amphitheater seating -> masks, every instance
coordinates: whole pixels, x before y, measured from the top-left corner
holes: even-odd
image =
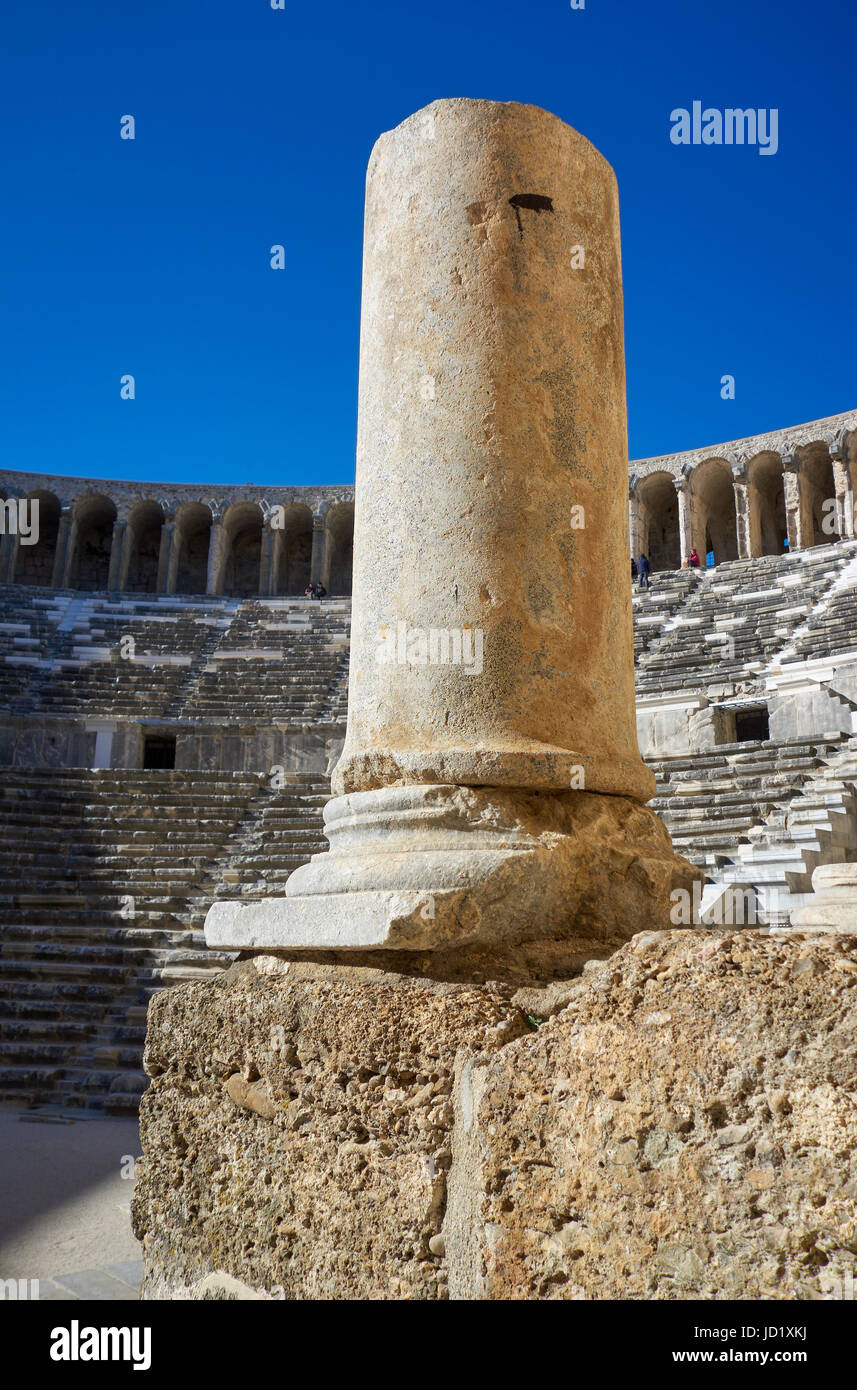
[[[668,826],[676,848],[704,871],[709,882],[736,885],[751,891],[759,924],[787,926],[791,913],[809,899],[812,870],[820,863],[840,862],[857,858],[857,737],[842,741],[837,734],[805,741],[725,744],[696,755],[649,760],[657,779],[657,796],[651,804]]]
[[[636,680],[638,694],[685,689],[697,690],[717,685],[755,681],[800,625],[804,623],[826,591],[831,588],[855,550],[852,542],[850,546],[824,546],[780,557],[766,557],[726,563],[707,573],[682,605],[674,609],[658,636],[650,639],[639,660]],[[673,580],[656,574],[651,601],[657,603],[658,589]]]
[[[703,574],[697,569],[658,572],[655,576],[653,586],[647,591],[635,587],[633,595],[634,643],[635,663],[655,638],[660,636],[665,625],[698,585],[703,582]]]
[[[169,715],[180,702],[180,694],[191,674],[217,640],[229,616],[219,617],[219,610],[168,600],[144,601],[93,599],[83,601],[68,628],[57,635],[50,665],[40,671],[14,711],[66,715],[108,712],[112,716],[126,714],[156,717]]]
[[[811,614],[782,657],[783,664],[857,652],[857,555],[845,565],[827,601]]]
[[[0,797],[0,1100],[132,1111],[143,1082],[140,1061],[147,999],[160,987],[222,967],[232,957],[206,951],[202,931],[205,913],[216,896],[251,898],[282,892],[291,871],[325,846],[320,813],[329,791],[324,778],[297,774],[276,790],[257,774],[70,769],[32,770],[7,768]],[[347,600],[182,598],[85,594],[0,586],[0,710],[13,714],[183,719],[200,726],[265,724],[343,726],[346,711],[350,604]],[[742,742],[652,761],[658,782],[655,807],[670,828],[676,847],[701,867],[712,883],[747,885],[764,921],[775,925],[805,899],[815,864],[857,855],[857,740],[831,735],[779,744]],[[633,597],[638,691],[647,695],[723,688],[758,696],[767,669],[854,649],[857,617],[857,543],[848,543],[695,571],[654,574],[652,590]],[[119,656],[120,643],[133,636],[133,660]]]
[[[303,724],[344,719],[347,695],[349,600],[283,600],[185,599],[164,595],[147,596],[73,595],[13,586],[0,586],[0,708],[10,713],[81,717],[177,718],[219,722],[256,721]]]
[[[229,863],[235,895],[283,884],[292,868],[323,846],[320,809],[328,793],[325,781],[299,775],[273,791],[261,777],[244,774],[13,769],[6,772],[0,794],[2,890],[0,894],[0,1101],[97,1106],[112,1111],[133,1110],[145,1080],[140,1069],[147,999],[158,987],[220,969],[231,957],[206,950],[202,931],[205,915]],[[259,833],[264,833],[266,858],[259,864]]]
[[[343,692],[348,663],[348,624],[351,604],[345,599],[313,604],[303,600],[243,601],[229,627],[225,630],[179,712],[186,718],[225,721],[244,719],[266,722],[312,723],[344,711]]]
[[[73,600],[72,596],[59,594],[50,590],[37,590],[19,586],[0,585],[0,594],[0,708],[11,709],[31,684],[34,675],[51,655],[59,626]]]
[[[735,845],[748,840],[750,829],[766,820],[774,810],[787,804],[811,773],[822,765],[814,742],[785,745],[743,742],[725,745],[689,755],[648,760],[656,775],[657,795],[650,804],[667,824],[676,848],[703,869],[715,869],[734,857]]]

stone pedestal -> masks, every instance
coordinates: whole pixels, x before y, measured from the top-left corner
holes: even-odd
[[[614,172],[588,141],[548,112],[513,103],[438,101],[379,139],[370,160],[366,199],[351,657],[347,734],[325,819],[331,848],[290,877],[285,899],[247,908],[223,901],[211,908],[205,934],[213,945],[349,949],[426,949],[476,941],[514,941],[611,931],[621,921],[624,936],[669,915],[669,891],[696,876],[674,853],[663,825],[645,807],[655,780],[638,755],[635,720],[632,617],[628,575],[627,455],[618,200]]]
[[[853,938],[776,938],[754,931],[673,931],[643,933],[604,964],[590,963],[582,976],[543,988],[421,979],[378,969],[284,961],[257,954],[216,978],[161,991],[151,1002],[145,1064],[153,1081],[140,1106],[141,1145],[133,1205],[134,1231],[143,1244],[143,1299],[270,1298],[280,1300],[806,1300],[850,1297],[857,1269],[853,1227],[857,1177],[853,1147],[857,945]]]
[[[812,876],[813,897],[809,903],[792,914],[792,925],[802,931],[815,930],[826,932],[839,932],[857,935],[857,863],[823,865],[816,868]]]

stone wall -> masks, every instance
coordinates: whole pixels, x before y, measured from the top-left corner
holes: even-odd
[[[715,565],[734,559],[791,553],[836,539],[853,539],[857,533],[854,496],[857,491],[857,413],[850,411],[813,422],[660,457],[631,461],[629,487],[631,555],[648,554],[654,570],[677,569],[695,548],[704,566],[706,553],[713,552]]]
[[[143,1160],[139,1167],[133,1218],[145,1255],[144,1298],[269,1297],[292,1299],[796,1299],[839,1298],[857,1273],[857,1027],[857,945],[856,938],[697,931],[650,931],[572,980],[530,984],[419,979],[363,967],[254,957],[210,983],[185,986],[158,996],[151,1008],[145,1064],[153,1081],[142,1105]]]
[[[329,592],[351,593],[354,489],[350,486],[267,487],[126,481],[0,470],[0,538],[0,582],[113,592],[250,595],[302,594],[310,579],[320,579]]]
[[[309,772],[328,775],[341,750],[343,731],[340,723],[321,724],[303,729],[285,725],[261,728],[256,724],[224,726],[184,724],[179,721],[93,721],[49,718],[29,715],[0,717],[0,767],[41,768],[109,767],[116,769],[140,769],[145,735],[160,734],[176,737],[176,768],[187,771],[226,771],[264,773],[281,766],[286,773]],[[105,759],[97,757],[96,745],[99,728],[111,735]]]

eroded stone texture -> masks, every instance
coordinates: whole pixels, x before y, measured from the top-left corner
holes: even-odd
[[[258,956],[206,984],[174,988],[152,1000],[145,1063],[153,1081],[141,1104],[142,1163],[138,1165],[134,1210],[135,1233],[143,1240],[146,1269],[144,1297],[244,1297],[420,1299],[445,1297],[445,1268],[428,1244],[440,1232],[450,1154],[451,1092],[455,1055],[463,1045],[491,1051],[528,1028],[507,990],[428,982],[367,970],[296,964]]]
[[[634,722],[632,628],[627,579],[627,457],[618,196],[614,171],[587,139],[547,111],[516,103],[456,99],[435,102],[377,140],[366,179],[351,671],[347,741],[333,780],[334,794],[413,782],[567,789],[575,766],[585,769],[585,789],[649,799],[654,785],[638,754]],[[419,660],[417,635],[467,629],[483,634],[481,662]],[[397,636],[399,622],[406,624],[404,659],[378,660],[382,632]]]
[[[852,937],[764,936],[758,932],[662,931],[640,935],[605,962],[588,964],[579,978],[525,985],[430,981],[367,968],[254,957],[212,982],[182,986],[157,997],[151,1008],[146,1064],[154,1080],[141,1109],[144,1159],[138,1168],[134,1229],[145,1245],[144,1297],[239,1297],[425,1299],[763,1299],[847,1298],[857,1275],[857,946]]]
[[[642,935],[606,963],[588,967],[566,1008],[533,1036],[514,1042],[493,1059],[461,1059],[445,1239],[451,1297],[480,1299],[792,1299],[852,1297],[857,1267],[857,949],[850,937],[766,937],[748,930],[739,934],[686,932]]]

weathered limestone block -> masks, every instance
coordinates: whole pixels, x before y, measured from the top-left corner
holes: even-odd
[[[447,1212],[443,1230],[452,1299],[799,1299],[852,1297],[857,1270],[857,948],[852,939],[831,937],[772,938],[746,930],[740,933],[663,932],[643,934],[605,963],[588,967],[567,1008],[534,1035],[512,1043],[491,1059],[460,1058]]]
[[[510,999],[512,991],[424,981],[370,970],[282,962],[263,956],[233,967],[213,982],[177,987],[156,996],[150,1007],[145,1066],[154,1080],[140,1107],[143,1162],[138,1167],[134,1209],[135,1230],[144,1245],[146,1298],[277,1297],[292,1299],[432,1299],[445,1297],[445,1265],[428,1247],[441,1228],[450,1155],[451,1099],[455,1055],[465,1045],[489,1051],[527,1030],[526,1019]]]
[[[792,924],[800,929],[827,932],[841,932],[857,936],[857,863],[835,863],[816,867],[812,875],[813,895],[805,905],[792,914]]]
[[[140,1111],[143,1147],[134,1203],[135,1232],[143,1240],[146,1298],[429,1299],[792,1299],[850,1297],[857,1274],[857,946],[854,937],[672,930],[643,933],[603,963],[590,962],[576,979],[523,986],[428,980],[366,968],[256,956],[211,982],[182,986],[157,996],[151,1007],[146,1065],[153,1079]]]

